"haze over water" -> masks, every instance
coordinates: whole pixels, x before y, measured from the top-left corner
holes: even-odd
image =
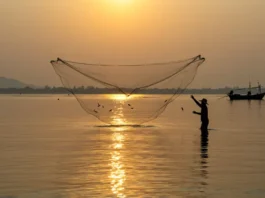
[[[136,64],[182,60],[201,54],[207,60],[200,70],[192,86],[199,88],[234,86],[247,87],[249,79],[254,83],[260,81],[261,85],[265,85],[264,72],[265,59],[264,55],[265,47],[265,14],[264,10],[265,0],[232,0],[228,1],[220,0],[192,0],[188,1],[182,0],[82,0],[75,1],[69,0],[26,0],[20,1],[0,0],[0,21],[1,25],[0,38],[0,72],[2,76],[18,79],[28,84],[43,86],[60,86],[61,84],[48,62],[59,57],[66,60],[93,63],[122,64]]]
[[[207,97],[209,102],[210,129],[208,137],[202,137],[199,130],[200,124],[200,118],[190,112],[198,109],[188,95],[183,95],[173,102],[159,118],[140,127],[104,127],[105,125],[91,116],[87,115],[80,107],[75,98],[70,96],[40,95],[1,95],[0,100],[1,107],[0,119],[0,197],[29,198],[42,198],[111,197],[265,197],[265,155],[265,137],[264,133],[265,101],[239,101],[231,102],[226,99],[218,100],[219,96],[197,96],[198,98]],[[90,100],[96,102],[97,96],[90,95]]]

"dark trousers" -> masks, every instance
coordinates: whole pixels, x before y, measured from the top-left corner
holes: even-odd
[[[207,131],[208,130],[209,120],[208,119],[206,120],[202,120],[201,123],[202,123],[201,126],[201,130],[203,131]]]

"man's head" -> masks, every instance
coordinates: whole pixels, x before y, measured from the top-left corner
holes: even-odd
[[[204,103],[206,105],[207,104],[208,106],[207,99],[203,98],[201,101],[203,105]]]

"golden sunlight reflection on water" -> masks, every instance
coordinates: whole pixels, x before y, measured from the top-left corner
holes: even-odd
[[[121,152],[120,152],[123,148],[124,144],[123,143],[125,138],[123,134],[125,127],[116,127],[111,129],[112,133],[113,132],[112,136],[111,155],[110,163],[111,169],[110,173],[111,185],[111,189],[112,191],[117,197],[122,198],[126,197],[124,193],[124,183],[126,179],[126,174],[123,166],[123,156]],[[113,120],[114,125],[125,125],[126,121],[123,114],[123,106],[125,98],[119,95],[120,96],[114,95],[116,96],[117,104],[119,106],[114,113],[112,118]]]
[[[134,125],[139,123],[139,116],[141,116],[143,112],[141,111],[143,106],[139,106],[139,99],[140,99],[145,96],[140,94],[134,95],[130,95],[128,96],[124,94],[111,94],[106,96],[106,98],[110,100],[111,102],[112,107],[110,111],[111,111],[111,114],[108,114],[108,123],[114,126],[123,126]]]
[[[127,99],[127,96],[123,94],[110,94],[112,95],[108,95],[108,98],[119,101],[122,101]]]
[[[124,144],[123,144],[125,137],[122,132],[125,130],[125,127],[118,127],[111,130],[113,131],[112,138],[111,152],[110,167],[111,167],[110,174],[109,178],[111,179],[111,189],[112,191],[117,197],[122,198],[126,197],[124,193],[124,183],[126,179],[126,174],[123,163],[123,156],[121,152],[123,148]]]
[[[114,109],[113,115],[111,117],[113,125],[126,125],[126,120],[123,113],[123,109],[124,103],[126,99],[126,96],[122,94],[114,94],[110,96],[111,98],[115,100],[116,104],[114,105],[116,105]]]

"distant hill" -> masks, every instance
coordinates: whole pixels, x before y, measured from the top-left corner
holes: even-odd
[[[4,77],[0,77],[0,88],[23,88],[27,86],[31,86],[20,81],[13,79],[6,78]]]

